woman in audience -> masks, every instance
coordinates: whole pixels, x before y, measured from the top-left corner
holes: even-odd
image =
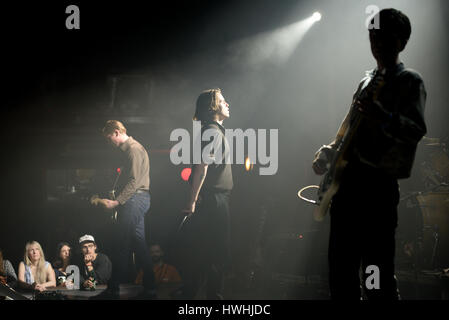
[[[66,271],[67,266],[69,266],[71,261],[72,254],[71,247],[67,242],[60,242],[57,247],[57,257],[55,261],[53,263],[53,267],[55,272],[55,276],[58,284],[64,284],[63,283],[64,279],[67,276]],[[59,281],[60,277],[62,279],[61,283]]]
[[[3,258],[3,252],[1,248],[0,249],[0,283],[6,284],[13,288],[14,288],[17,281],[17,276],[13,267],[10,261]]]
[[[24,261],[20,262],[18,272],[19,285],[25,289],[30,289],[42,292],[43,291],[50,287],[55,287],[56,285],[55,273],[50,263],[46,261],[41,245],[36,241],[31,241],[26,244],[24,256]]]

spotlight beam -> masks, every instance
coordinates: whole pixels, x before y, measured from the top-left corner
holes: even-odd
[[[232,62],[238,61],[240,62],[244,61],[246,65],[255,67],[269,62],[277,64],[283,63],[288,60],[301,41],[304,36],[313,25],[316,22],[321,20],[321,14],[317,11],[307,18],[279,29],[264,33],[251,38],[242,40],[230,46],[227,50],[231,52]]]

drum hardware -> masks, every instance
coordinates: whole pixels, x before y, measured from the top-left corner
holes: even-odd
[[[424,231],[427,230],[432,232],[433,243],[432,248],[432,252],[431,256],[430,265],[433,270],[437,268],[436,263],[437,251],[439,243],[439,228],[437,224],[433,225],[434,226],[427,225],[423,227]]]
[[[436,265],[435,263],[437,251],[439,244],[439,238],[438,225],[434,225],[433,232],[434,243],[432,251],[431,261],[431,265],[433,269],[436,269]]]
[[[423,223],[423,231],[425,248],[427,259],[426,263],[428,267],[435,269],[443,267],[449,262],[449,256],[447,250],[449,246],[449,192],[445,191],[436,191],[442,187],[446,187],[447,183],[441,183],[440,185],[436,186],[429,191],[417,195],[417,199],[422,213]]]
[[[438,185],[441,183],[445,183],[449,181],[449,151],[448,147],[449,139],[448,137],[444,138],[435,138],[423,137],[420,143],[425,149],[426,156],[426,160],[420,163],[421,170],[421,174],[422,180],[425,186],[431,186]]]
[[[406,194],[401,197],[400,202],[405,201],[407,208],[414,208],[418,207],[420,209],[414,211],[414,215],[415,233],[412,241],[413,251],[412,250],[413,257],[412,264],[416,274],[425,269],[434,269],[442,267],[449,261],[449,257],[446,252],[449,247],[449,192],[447,187],[449,186],[446,182],[442,182],[424,191],[411,192]]]

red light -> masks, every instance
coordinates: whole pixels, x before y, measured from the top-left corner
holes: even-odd
[[[184,168],[181,173],[181,177],[184,181],[188,181],[191,174],[191,168]]]
[[[121,169],[119,166],[116,170],[118,174],[119,173],[120,174],[121,173]]]
[[[299,239],[303,239],[303,235],[301,234],[299,234],[298,237]]]

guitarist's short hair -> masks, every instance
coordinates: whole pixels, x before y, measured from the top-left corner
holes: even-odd
[[[370,32],[375,32],[379,31],[383,33],[387,33],[392,34],[396,36],[403,42],[404,46],[408,41],[410,37],[411,33],[411,24],[409,18],[402,12],[396,9],[392,8],[386,8],[388,9],[383,9],[377,14],[379,18],[379,30],[374,29],[370,29]],[[371,21],[372,25],[374,22],[374,17]]]
[[[123,134],[126,134],[126,129],[125,127],[120,121],[116,120],[108,120],[105,125],[102,131],[104,136],[106,136],[113,133],[116,130]]]

